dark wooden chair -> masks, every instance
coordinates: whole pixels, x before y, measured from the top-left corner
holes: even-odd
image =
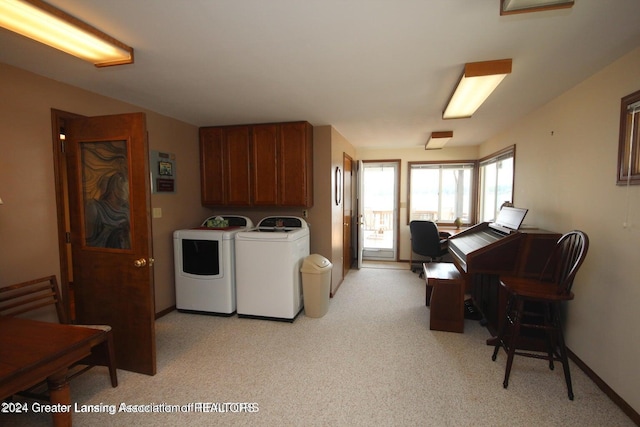
[[[582,231],[574,230],[562,236],[557,243],[538,279],[529,279],[513,277],[500,277],[500,283],[509,293],[506,311],[506,318],[497,337],[492,358],[495,361],[500,348],[504,349],[508,355],[503,385],[507,389],[514,355],[543,359],[548,361],[550,369],[554,369],[554,361],[562,362],[569,399],[573,400],[574,396],[571,381],[567,352],[564,339],[561,315],[561,304],[574,298],[572,287],[575,276],[586,256],[589,244],[588,236]]]
[[[56,276],[53,275],[5,287],[0,288],[0,316],[17,316],[43,309],[51,306],[55,307],[58,321],[64,324],[69,324],[68,318],[63,306],[57,283]],[[73,366],[68,375],[69,380],[81,374],[94,366],[108,366],[112,388],[117,386],[117,376],[112,328],[106,325],[73,325],[79,327],[85,327],[99,329],[105,332],[103,341],[94,347],[90,355]],[[46,395],[37,391],[46,387],[37,386],[20,394],[40,399],[47,399]]]

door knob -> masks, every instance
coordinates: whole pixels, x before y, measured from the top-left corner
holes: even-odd
[[[138,268],[139,268],[143,267],[147,265],[147,260],[144,258],[139,259],[134,261],[134,266]]]

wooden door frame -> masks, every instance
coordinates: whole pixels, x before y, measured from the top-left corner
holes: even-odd
[[[69,284],[70,273],[69,266],[72,261],[70,254],[69,256],[70,242],[66,239],[70,231],[69,222],[69,208],[67,184],[67,164],[65,155],[63,149],[64,144],[60,137],[65,125],[65,121],[69,119],[87,117],[82,115],[51,108],[51,112],[54,178],[57,218],[58,242],[60,269],[60,279],[59,284],[63,300],[63,304],[68,319],[75,319],[75,313],[72,313],[70,302],[70,289]]]
[[[343,201],[342,205],[343,213],[343,222],[345,217],[345,208],[346,204],[345,201],[348,197],[351,208],[349,229],[345,231],[343,225],[343,261],[342,266],[343,272],[342,277],[344,278],[349,271],[353,262],[352,251],[353,240],[352,235],[354,205],[353,192],[353,169],[354,163],[352,158],[345,152],[343,152],[343,174],[342,187]],[[350,164],[350,172],[348,177],[344,166],[348,161]],[[348,231],[349,235],[349,244],[347,248],[345,245],[346,235]],[[347,180],[349,180],[349,193],[345,192]],[[345,263],[346,258],[350,260],[348,266]]]

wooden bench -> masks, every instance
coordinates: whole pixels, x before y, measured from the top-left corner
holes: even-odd
[[[464,280],[453,263],[445,263],[435,262],[433,263],[423,263],[423,269],[426,280],[426,297],[425,301],[426,305],[430,307],[430,329],[435,330],[453,332],[463,332],[464,326],[464,308],[465,286]]]

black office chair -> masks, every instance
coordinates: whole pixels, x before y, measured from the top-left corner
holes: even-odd
[[[420,271],[420,278],[423,275],[422,262],[417,263],[417,266],[414,266],[413,257],[413,253],[429,258],[427,262],[437,262],[442,260],[442,257],[448,253],[448,240],[445,233],[439,233],[438,229],[435,223],[431,221],[415,220],[410,222],[411,244],[411,268],[413,272]]]

